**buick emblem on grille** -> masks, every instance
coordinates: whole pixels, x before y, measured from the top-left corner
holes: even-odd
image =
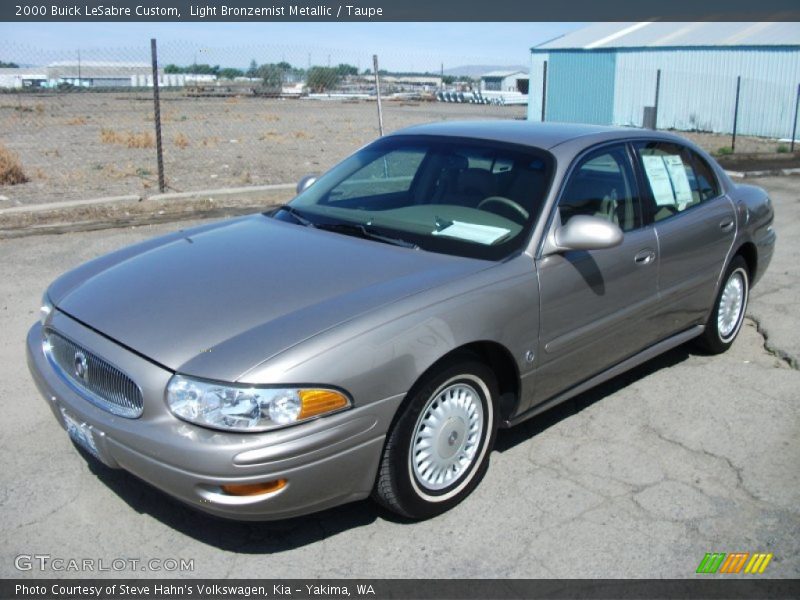
[[[77,378],[85,381],[88,379],[89,369],[88,361],[86,355],[81,351],[76,351],[74,357],[73,365],[74,367],[74,373]]]

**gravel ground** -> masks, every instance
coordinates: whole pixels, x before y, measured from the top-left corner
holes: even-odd
[[[168,187],[172,192],[276,183],[291,183],[310,172],[322,172],[378,135],[376,103],[248,98],[189,98],[171,91],[162,96],[164,163]],[[0,95],[0,142],[17,154],[30,181],[24,184],[0,187],[0,207],[132,194],[149,195],[157,189],[151,96],[143,93]],[[425,122],[459,119],[522,119],[527,107],[386,101],[384,105],[384,121],[386,132]],[[737,152],[775,152],[776,141],[741,137],[737,139]],[[691,133],[686,135],[712,152],[730,144],[730,136]]]
[[[54,277],[81,262],[121,246],[178,228],[172,224],[0,241],[0,327],[7,343],[0,346],[0,395],[7,410],[0,425],[0,527],[5,541],[0,549],[0,577],[81,577],[81,572],[16,571],[13,558],[21,554],[45,553],[65,559],[193,559],[195,571],[177,575],[201,577],[479,577],[690,578],[706,552],[773,552],[774,557],[763,577],[800,578],[800,386],[797,299],[800,292],[800,250],[794,242],[800,235],[800,178],[758,179],[775,200],[778,244],[772,265],[752,295],[746,324],[729,353],[714,357],[695,355],[686,347],[678,348],[518,427],[500,432],[487,477],[471,497],[444,516],[422,523],[401,523],[366,500],[304,518],[264,524],[223,522],[191,511],[122,471],[112,471],[78,454],[35,389],[25,366],[23,343],[28,326],[36,319],[39,294]],[[128,570],[98,576],[159,577],[177,574]]]

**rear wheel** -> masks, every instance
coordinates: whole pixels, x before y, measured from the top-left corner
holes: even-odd
[[[449,361],[417,383],[411,391],[399,417],[388,436],[373,495],[380,504],[403,516],[416,519],[430,518],[450,509],[472,492],[486,472],[498,425],[497,386],[493,373],[485,365],[471,358]]]
[[[747,264],[743,258],[737,255],[731,262],[726,271],[712,311],[707,322],[703,335],[698,338],[698,343],[703,349],[712,354],[718,354],[726,351],[732,344],[741,328],[744,319],[749,293],[749,272]]]

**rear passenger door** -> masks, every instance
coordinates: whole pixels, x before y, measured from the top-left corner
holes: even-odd
[[[624,232],[623,243],[617,247],[592,251],[568,251],[546,256],[537,261],[541,309],[539,365],[535,393],[535,403],[543,401],[618,363],[654,342],[653,333],[647,322],[657,303],[657,241],[653,228],[645,224],[642,214],[639,188],[632,164],[629,147],[623,143],[601,147],[578,159],[561,191],[554,216],[564,225],[572,218],[579,215],[597,216],[616,223]]]
[[[696,324],[703,323],[712,305],[717,282],[734,239],[736,223],[734,206],[722,189],[711,166],[693,150],[680,144],[653,141],[635,143],[635,153],[647,188],[644,199],[658,237],[660,257],[659,276],[660,310],[653,323],[660,337],[666,337]]]

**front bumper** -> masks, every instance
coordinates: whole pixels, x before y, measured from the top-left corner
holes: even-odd
[[[43,350],[42,326],[37,323],[30,329],[27,339],[27,360],[33,379],[62,427],[66,429],[64,413],[77,423],[86,424],[95,443],[97,458],[110,467],[124,469],[174,497],[200,510],[224,517],[245,520],[270,520],[306,514],[367,497],[372,490],[387,428],[403,396],[396,396],[351,409],[335,415],[273,432],[246,434],[214,431],[179,420],[170,413],[164,400],[164,389],[172,373],[103,337],[57,311],[52,318],[53,327],[77,343],[125,370],[143,389],[144,409],[140,418],[130,419],[114,415],[90,403],[53,368]],[[256,496],[233,496],[222,493],[220,485],[264,482],[286,479],[287,485],[278,491]]]

